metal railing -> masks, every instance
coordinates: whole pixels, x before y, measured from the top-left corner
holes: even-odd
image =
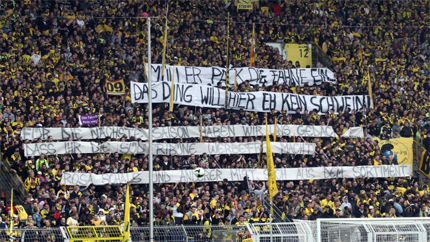
[[[418,175],[420,179],[420,180],[424,179],[428,180],[427,181],[428,184],[430,180],[430,151],[425,149],[424,145],[419,138],[415,138],[413,144],[413,169]]]
[[[330,68],[334,66],[335,64],[335,62],[326,54],[325,54],[319,46],[315,44],[312,44],[312,64],[314,68],[318,67],[318,64],[319,62],[322,66]]]
[[[396,241],[425,242],[430,241],[430,218],[384,218],[362,219],[320,219],[313,221],[296,220],[290,223],[252,223],[245,226],[214,225],[200,226],[175,225],[169,226],[154,226],[154,241],[159,242],[196,242],[200,241],[215,242],[226,242],[224,241],[237,242],[248,241],[251,239],[255,242],[261,241],[286,242],[330,242],[334,241],[351,242],[369,242]],[[74,240],[69,234],[67,228],[61,227],[60,228],[42,229],[14,229],[11,235],[8,230],[0,230],[0,241],[27,241],[68,242]],[[149,241],[149,227],[131,227],[131,241],[136,242],[140,242]],[[80,237],[76,241],[114,241],[109,238]],[[95,230],[101,230],[105,231],[107,227],[97,226]],[[78,227],[69,227],[70,232],[75,228],[79,231]]]
[[[283,222],[282,216],[282,212],[278,207],[274,205],[273,208],[273,216],[274,222]],[[270,207],[270,202],[267,195],[263,201],[263,206],[265,207],[266,211],[269,211],[270,213],[271,205]]]
[[[154,226],[154,240],[158,242],[161,241],[165,242],[194,241],[211,241],[216,242],[231,241],[235,241],[239,242],[246,238],[246,234],[248,230],[246,226],[214,225],[201,226],[179,225],[174,225],[170,226]],[[132,241],[149,241],[149,227],[131,227],[131,237]]]
[[[0,191],[5,192],[7,198],[11,198],[11,193],[12,187],[14,190],[14,204],[22,204],[22,201],[23,203],[25,197],[28,196],[28,192],[24,189],[23,181],[19,178],[17,174],[13,172],[11,172],[11,168],[9,163],[6,161],[2,159],[0,159]]]
[[[28,242],[32,241],[37,242],[50,242],[65,241],[66,236],[60,228],[41,229],[38,228],[34,229],[13,229],[12,235],[8,230],[0,230],[0,242],[7,241],[13,241]]]

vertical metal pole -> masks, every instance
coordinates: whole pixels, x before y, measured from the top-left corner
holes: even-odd
[[[273,232],[272,225],[272,212],[271,212],[269,217],[270,221],[270,242],[273,242],[273,237],[272,230]],[[272,209],[271,209],[272,211],[274,210]],[[271,206],[272,208],[272,205]]]
[[[152,137],[152,81],[151,77],[152,69],[151,64],[152,66],[151,55],[151,19],[149,16],[147,20],[148,26],[148,82],[148,97],[149,95],[148,104],[148,119],[149,128],[148,126],[149,136],[149,192],[149,208],[150,212],[149,216],[150,228],[150,242],[154,242],[154,231],[153,224],[154,220],[153,201],[153,172]]]
[[[317,242],[321,242],[322,240],[322,238],[321,233],[322,235],[321,226],[321,219],[317,219],[317,232],[316,230],[317,234]]]

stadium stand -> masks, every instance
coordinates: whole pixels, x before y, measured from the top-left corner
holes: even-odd
[[[143,64],[146,60],[147,46],[146,16],[154,16],[152,35],[154,63],[162,63],[164,17],[167,9],[165,1],[117,0],[96,1],[38,0],[17,0],[0,2],[0,73],[1,149],[4,159],[21,179],[29,196],[15,208],[14,228],[43,228],[82,225],[122,225],[125,187],[113,185],[80,187],[68,187],[60,183],[62,173],[76,170],[98,174],[140,171],[149,169],[147,155],[89,154],[25,157],[23,143],[43,141],[24,140],[20,135],[22,127],[79,127],[78,114],[102,114],[100,126],[118,126],[147,128],[147,105],[131,103],[129,95],[108,96],[105,91],[106,80],[123,79],[126,87],[132,81],[145,81]],[[279,69],[305,67],[284,60],[277,50],[264,44],[268,41],[284,43],[310,43],[319,46],[336,64],[331,67],[338,81],[337,85],[324,83],[314,87],[274,86],[253,87],[241,84],[240,91],[264,90],[315,95],[363,95],[368,93],[367,81],[370,75],[372,80],[374,108],[369,110],[348,111],[319,116],[310,109],[308,113],[291,115],[275,111],[267,113],[270,125],[277,116],[279,124],[331,125],[339,136],[349,127],[360,126],[365,129],[365,139],[329,138],[296,138],[317,144],[315,155],[275,155],[276,168],[335,166],[378,165],[396,163],[385,158],[373,136],[382,140],[400,137],[414,137],[430,151],[430,18],[430,4],[429,0],[411,1],[334,1],[330,0],[312,1],[259,1],[259,6],[253,12],[237,10],[231,1],[171,0],[168,16],[169,31],[166,59],[167,64],[187,66],[225,66],[226,17],[230,13],[231,65],[235,67],[249,66],[252,22],[256,28],[256,67]],[[284,221],[339,217],[430,217],[429,185],[412,175],[404,178],[307,180],[303,181],[277,181],[280,192],[275,198],[276,207],[282,211]],[[257,195],[265,192],[266,183],[261,181],[250,181],[251,193],[244,184],[221,181],[216,183],[159,184],[155,185],[155,225],[190,224],[240,224],[268,221],[268,214]],[[168,112],[168,104],[154,104],[154,127],[199,125],[200,115],[206,115],[205,125],[248,124],[263,125],[266,114],[241,111],[190,107],[175,105],[173,114]],[[153,170],[191,169],[207,159],[208,167],[241,168],[254,167],[256,155],[241,156],[233,154],[218,156],[168,157],[156,156]],[[148,186],[132,185],[132,226],[148,226]],[[1,221],[7,221],[10,200],[0,202]],[[280,142],[293,141],[293,137],[280,137]],[[225,142],[214,138],[205,138],[205,142]],[[244,142],[231,137],[231,142]],[[0,221],[0,229],[8,225]],[[183,142],[198,142],[197,138]]]

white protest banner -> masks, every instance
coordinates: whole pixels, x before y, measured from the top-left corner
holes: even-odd
[[[25,156],[38,156],[41,154],[49,155],[62,154],[74,154],[79,153],[83,154],[102,153],[138,154],[144,154],[148,153],[148,143],[144,142],[123,142],[113,141],[100,144],[93,142],[67,141],[69,142],[57,142],[35,143],[25,144]],[[203,153],[212,154],[255,154],[259,153],[260,146],[260,142],[226,143],[196,143],[153,143],[153,149],[154,155],[169,155],[184,156],[194,154],[198,155]],[[297,142],[293,143],[285,142],[272,142],[272,149],[273,153],[288,154],[293,154],[312,155],[315,151],[315,143],[305,143]],[[265,152],[265,144],[263,148]]]
[[[281,85],[296,86],[311,86],[320,85],[325,82],[328,83],[336,83],[336,80],[332,71],[326,68],[305,68],[283,69],[266,69],[250,67],[243,67],[239,68],[230,68],[229,71],[230,78],[235,78],[236,73],[237,75],[236,80],[238,85],[248,80],[251,85],[270,86],[276,83]],[[166,74],[163,81],[162,76],[162,64],[152,64],[152,82],[171,81],[174,77],[174,83],[211,85],[215,87],[219,81],[224,86],[226,86],[226,68],[218,67],[174,66],[170,66],[166,65]],[[146,67],[150,68],[148,63]],[[174,75],[171,74],[175,71]]]
[[[340,178],[361,178],[365,177],[370,178],[403,177],[409,177],[412,171],[411,165],[382,165],[380,166],[361,166],[329,167],[290,168],[281,168],[275,169],[277,181],[294,180],[307,180],[312,179],[314,180]],[[231,182],[243,181],[244,177],[248,176],[249,180],[258,181],[268,181],[267,169],[205,169],[205,176],[199,179],[195,176],[193,170],[183,170],[155,171],[153,174],[153,182],[157,184],[160,183],[171,183],[206,182],[218,182],[227,179]],[[65,172],[62,176],[61,183],[68,185],[73,185],[86,186],[92,184],[96,185],[115,184],[123,184],[127,183],[136,184],[149,184],[149,176],[148,171],[141,171],[139,172],[114,174],[114,173],[105,174],[81,173]]]
[[[364,138],[364,132],[362,127],[350,127],[345,133],[341,135],[341,137],[352,138]]]
[[[328,113],[333,109],[336,114],[340,110],[344,111],[347,108],[357,111],[365,107],[370,109],[371,100],[368,95],[329,96],[303,95],[287,93],[267,92],[228,92],[228,96],[225,90],[209,86],[175,83],[174,94],[174,103],[191,106],[232,109],[250,111],[264,112],[277,111],[286,111],[291,114],[296,113],[298,108],[302,114],[306,111],[316,111],[320,114],[324,114]],[[171,82],[157,82],[152,85],[152,101],[155,103],[170,103]],[[145,83],[131,82],[131,98],[133,103],[148,103],[148,84]]]
[[[71,142],[55,142],[35,143],[25,144],[24,150],[25,156],[38,156],[41,154],[49,155],[62,154],[73,154],[82,153],[80,154],[89,153],[94,153],[92,147],[98,147],[98,143],[92,142],[69,141]]]
[[[20,135],[27,140],[38,140],[36,139],[47,140],[49,136],[54,140],[69,140],[69,138],[76,139],[86,140],[105,139],[109,137],[113,139],[118,139],[125,136],[129,138],[133,136],[137,139],[146,140],[149,138],[147,129],[120,127],[111,126],[113,127],[70,128],[50,128],[38,127],[34,128],[28,127],[23,128]],[[207,126],[203,127],[203,136],[215,138],[220,137],[238,137],[261,136],[265,136],[265,125],[219,125],[215,126]],[[338,137],[331,126],[295,125],[281,125],[277,124],[277,136],[318,137]],[[169,126],[165,127],[153,127],[153,140],[168,139],[179,139],[196,138],[200,137],[200,127],[196,126]],[[269,125],[269,131],[272,136],[274,130],[274,125]]]

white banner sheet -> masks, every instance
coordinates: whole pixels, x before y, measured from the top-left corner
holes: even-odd
[[[48,155],[63,154],[78,154],[109,153],[132,154],[148,154],[148,143],[144,142],[118,142],[120,141],[106,142],[101,144],[93,142],[69,141],[67,142],[56,142],[34,143],[25,144],[24,148],[25,156],[38,156],[42,154]],[[242,143],[153,143],[153,155],[168,155],[185,156],[193,154],[201,154],[205,153],[214,155],[217,154],[259,154],[261,142],[246,142]],[[315,151],[315,143],[287,142],[271,142],[271,145],[273,153],[288,154],[293,154],[312,155]],[[264,153],[266,147],[264,142],[263,149]]]
[[[233,85],[235,79],[238,85],[239,85],[247,81],[252,85],[269,86],[276,84],[301,87],[306,86],[313,86],[320,85],[323,83],[336,83],[336,80],[332,71],[326,68],[303,68],[281,69],[268,69],[248,67],[242,67],[240,68],[230,68],[229,73],[229,84]],[[152,72],[151,74],[153,83],[157,82],[166,81],[172,82],[174,77],[174,83],[211,85],[215,86],[219,83],[226,87],[226,77],[227,69],[220,67],[172,66],[166,65],[166,71],[163,80],[162,75],[162,64],[152,64]],[[146,64],[147,71],[150,65]]]
[[[294,180],[304,180],[315,179],[313,180],[340,178],[363,178],[408,177],[412,171],[411,165],[381,165],[382,166],[326,167],[292,168],[283,168],[275,169],[277,181]],[[249,180],[258,181],[268,181],[267,169],[205,169],[205,176],[199,179],[195,176],[193,170],[155,171],[153,175],[153,182],[157,184],[159,183],[218,182],[227,179],[232,182],[239,181],[243,181],[245,176],[249,176]],[[114,174],[102,174],[102,175],[87,173],[77,173],[67,172],[62,175],[61,183],[68,185],[73,185],[86,186],[90,184],[98,185],[113,184],[124,184],[128,183],[135,184],[149,184],[149,175],[147,170],[139,172]]]
[[[344,111],[347,108],[357,111],[363,108],[370,108],[371,100],[368,95],[327,96],[303,95],[288,93],[268,92],[264,91],[256,92],[227,92],[223,89],[205,85],[190,84],[174,83],[173,94],[173,102],[177,104],[202,107],[215,108],[225,108],[230,109],[262,112],[281,111],[285,111],[291,114],[296,113],[298,108],[303,115],[305,110],[312,111],[316,110],[320,114],[326,114],[333,110],[337,114],[340,110]],[[172,91],[171,82],[157,82],[152,84],[152,103],[170,103],[170,98]],[[131,98],[133,103],[148,103],[149,97],[148,83],[131,82],[130,91]]]
[[[108,137],[115,139],[121,138],[125,136],[129,138],[133,136],[137,139],[148,140],[148,129],[120,127],[113,127],[93,127],[71,128],[50,128],[38,127],[34,128],[26,127],[22,129],[21,136],[27,140],[38,140],[36,139],[47,140],[49,136],[54,140],[65,140],[74,139],[89,140],[104,139]],[[266,136],[265,125],[222,125],[220,126],[204,126],[202,132],[204,137],[209,137],[213,138],[220,137],[235,137]],[[331,126],[294,125],[277,125],[277,136],[300,137],[338,137]],[[196,138],[200,137],[201,129],[199,126],[171,126],[167,127],[157,127],[153,128],[153,140],[168,139],[179,139]],[[274,125],[269,125],[269,132],[272,136],[274,132]]]

